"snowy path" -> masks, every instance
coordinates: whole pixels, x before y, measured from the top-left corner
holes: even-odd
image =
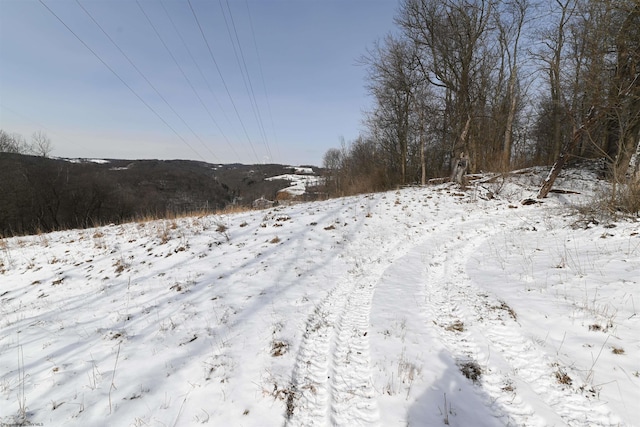
[[[309,318],[300,351],[297,357],[292,383],[294,392],[288,396],[288,425],[327,425],[329,420],[332,425],[375,425],[378,417],[374,391],[371,385],[367,337],[370,302],[374,286],[365,279],[336,286]]]
[[[562,375],[568,370],[542,349],[532,338],[525,336],[517,320],[517,315],[507,303],[474,286],[466,271],[469,258],[486,256],[477,250],[482,243],[496,233],[495,224],[488,228],[485,221],[468,223],[461,227],[450,225],[454,229],[445,234],[453,237],[431,256],[432,260],[427,267],[424,307],[430,317],[439,321],[437,330],[443,343],[460,364],[476,362],[482,369],[480,385],[489,398],[488,403],[498,417],[505,418],[505,425],[533,425],[610,426],[619,425],[619,420],[612,420],[610,410],[600,402],[595,403],[562,382]],[[501,225],[516,232],[515,222],[506,220]]]
[[[395,255],[398,245],[380,235],[370,240],[357,240],[344,252],[351,268],[346,275],[328,294],[308,318],[292,376],[292,390],[287,399],[287,426],[359,425],[375,426],[379,424],[379,411],[376,400],[376,392],[373,387],[369,355],[369,330],[371,301],[378,281],[390,257]]]
[[[501,212],[491,221],[486,220],[458,222],[454,220],[443,224],[428,236],[425,241],[412,247],[406,255],[387,268],[392,282],[395,275],[403,278],[407,292],[404,299],[397,297],[398,283],[391,283],[392,293],[381,298],[384,302],[374,309],[404,314],[402,342],[404,346],[397,372],[401,378],[411,358],[407,336],[423,327],[430,330],[438,343],[431,343],[432,349],[442,346],[462,373],[472,380],[477,397],[489,410],[493,418],[479,423],[483,425],[506,425],[529,426],[564,425],[577,426],[618,426],[620,421],[603,402],[590,400],[562,381],[562,376],[568,369],[541,348],[532,337],[526,335],[517,321],[517,315],[508,304],[489,292],[475,286],[465,269],[471,257],[481,258],[487,255],[477,252],[479,248],[502,228],[502,233],[516,233],[520,220],[517,216],[507,217]],[[414,379],[410,381],[402,380],[405,384],[408,399]],[[396,307],[390,308],[387,301],[391,298],[396,299]],[[424,358],[423,351],[414,352],[413,357]],[[416,342],[429,342],[430,338],[414,338]],[[389,425],[398,420],[386,419],[384,425]],[[415,325],[406,326],[410,318]],[[407,287],[405,282],[413,282],[413,286]],[[416,323],[414,319],[421,319],[423,324]],[[413,307],[413,312],[407,312],[408,307]]]
[[[640,416],[640,337],[638,272],[640,268],[640,222],[581,223],[558,199],[525,208],[517,203],[526,187],[512,185],[504,198],[482,199],[482,193],[445,185],[388,192],[223,216],[199,217],[62,232],[0,240],[0,424],[37,423],[44,425],[165,425],[408,426],[632,426]]]
[[[447,353],[445,365],[470,379],[469,389],[489,417],[485,425],[543,426],[547,425],[596,426],[620,425],[605,403],[591,400],[562,381],[567,368],[523,331],[515,311],[496,295],[475,285],[466,268],[470,259],[486,256],[478,251],[498,234],[516,234],[523,220],[516,214],[502,211],[477,220],[467,220],[464,209],[432,229],[415,237],[407,234],[402,242],[391,247],[382,236],[369,234],[369,261],[353,260],[357,266],[344,281],[334,288],[308,319],[304,339],[295,365],[292,383],[295,391],[288,402],[288,425],[391,425],[400,421],[392,408],[406,394],[402,407],[424,386],[420,365],[427,361],[425,353]],[[383,346],[385,355],[371,360],[369,345],[375,346],[376,333],[392,341],[394,337],[387,326],[395,325],[400,353],[395,361],[388,355],[388,345]],[[387,374],[386,379],[373,383],[376,367]],[[371,306],[376,292],[381,300]],[[438,410],[446,412],[444,400]]]

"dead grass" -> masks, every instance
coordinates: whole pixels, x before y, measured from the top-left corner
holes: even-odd
[[[125,218],[115,221],[108,221],[102,222],[94,221],[86,225],[86,229],[103,227],[109,225],[138,224],[139,227],[143,227],[148,223],[163,220],[170,221],[169,226],[177,225],[177,220],[191,218],[195,218],[200,219],[209,216],[232,214],[246,212],[254,210],[251,206],[230,205],[222,209],[212,210],[198,210],[182,212],[178,212],[170,211],[142,214],[132,218]],[[10,232],[5,235],[0,234],[0,245],[2,245],[5,238],[27,235],[34,235],[43,236],[52,232],[63,231],[69,228],[62,226],[57,228],[49,230],[37,229],[32,233],[12,233]],[[104,236],[98,230],[94,239],[99,240]]]
[[[162,245],[168,243],[171,239],[171,234],[169,229],[165,223],[163,223],[158,229],[158,235],[157,235]]]
[[[640,215],[640,181],[633,183],[618,183],[611,189],[607,191],[603,190],[598,192],[589,203],[584,205],[575,207],[578,214],[579,218],[572,226],[577,229],[582,228],[586,229],[601,223],[605,223],[619,219],[621,217],[636,217]]]
[[[446,326],[445,330],[453,332],[462,332],[465,330],[463,321],[457,320],[451,324]]]
[[[503,386],[501,388],[502,391],[509,392],[513,392],[515,391],[515,387],[512,381],[511,380],[507,380]]]
[[[612,208],[620,212],[637,216],[640,212],[640,181],[627,184],[619,184],[616,189],[613,199],[613,204]]]
[[[463,375],[470,380],[475,383],[479,381],[482,375],[482,369],[476,361],[470,360],[458,364],[460,370]]]
[[[126,268],[126,264],[121,260],[117,260],[115,264],[114,265],[115,269],[115,273],[118,274],[122,273],[125,269]]]
[[[229,205],[224,208],[220,210],[216,210],[213,214],[233,214],[246,212],[255,210],[253,208],[249,206],[235,205]]]
[[[563,370],[559,368],[555,371],[555,373],[556,381],[560,384],[566,385],[570,386],[572,384],[572,380],[570,376]]]
[[[273,378],[269,380],[268,384],[262,387],[264,395],[269,395],[278,400],[285,401],[286,407],[286,419],[289,420],[294,415],[296,401],[298,400],[298,394],[297,387],[293,384],[287,384],[287,386],[282,386]],[[273,388],[270,390],[270,384],[273,383]]]
[[[499,302],[501,304],[491,307],[497,310],[502,310],[507,312],[511,318],[515,321],[517,321],[517,316],[515,312],[505,301],[501,300],[499,300]]]
[[[275,340],[272,343],[271,352],[271,356],[274,357],[278,357],[282,356],[288,352],[289,348],[289,343],[285,341]]]

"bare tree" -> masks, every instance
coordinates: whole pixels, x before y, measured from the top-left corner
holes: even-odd
[[[5,131],[0,129],[0,152],[24,154],[27,152],[29,148],[27,144],[22,135],[14,133],[15,134],[10,134]]]
[[[52,143],[50,139],[45,133],[41,131],[37,131],[32,134],[31,152],[36,155],[43,157],[48,157],[51,152],[53,148]]]
[[[454,179],[459,176],[460,165],[471,171],[512,168],[517,158],[521,165],[556,162],[538,197],[545,197],[564,164],[573,156],[606,158],[615,181],[627,181],[630,173],[640,182],[640,142],[640,1],[631,0],[402,0],[396,19],[400,32],[375,44],[363,61],[369,72],[367,86],[375,101],[365,120],[369,132],[342,151],[341,176],[368,176],[371,182],[393,182],[426,181],[428,164],[440,173],[454,171]],[[361,168],[367,162],[383,168],[384,180]],[[533,16],[543,3],[550,8],[551,14]],[[537,69],[529,64],[532,58],[537,61]]]
[[[640,138],[640,4],[636,1],[622,1],[617,3],[616,14],[619,18],[620,25],[614,37],[616,52],[616,62],[615,73],[612,84],[612,95],[615,100],[614,107],[618,128],[618,138],[614,163],[615,177],[622,180],[627,173],[632,155],[637,151]]]
[[[504,126],[504,133],[502,155],[502,169],[508,170],[511,163],[512,146],[514,127],[519,100],[518,90],[520,61],[520,41],[529,7],[529,0],[510,0],[502,3],[503,8],[496,8],[497,12],[495,21],[497,26],[501,57],[501,72],[507,75],[507,81],[505,99],[507,108]]]
[[[326,177],[327,191],[337,194],[341,185],[340,176],[344,160],[343,151],[336,148],[330,148],[325,154],[323,158],[323,166],[326,171]]]
[[[554,68],[558,70],[560,47],[566,43],[569,48],[565,58],[566,62],[564,84],[559,78],[551,81],[552,102],[562,101],[565,118],[570,116],[573,129],[572,138],[564,143],[565,147],[560,154],[548,178],[539,192],[538,197],[545,197],[562,166],[577,149],[583,156],[586,152],[584,141],[588,142],[596,156],[608,159],[614,183],[625,182],[632,157],[638,150],[640,131],[640,4],[633,0],[624,0],[613,2],[602,0],[591,1],[571,0],[561,3],[557,0],[561,12],[557,39],[565,42],[553,44],[550,76],[554,76]],[[555,132],[560,128],[559,121],[563,114],[554,107],[552,114]],[[570,16],[575,16],[576,22],[569,22]],[[635,179],[635,172],[631,177]]]
[[[471,170],[475,169],[478,141],[472,137],[472,122],[480,116],[486,96],[488,78],[495,58],[488,45],[489,23],[496,0],[406,0],[402,3],[397,21],[418,51],[419,65],[423,75],[433,88],[439,90],[444,104],[442,120],[445,134],[446,143],[450,145],[450,158],[461,152],[469,152],[471,156]]]
[[[399,169],[401,183],[407,183],[407,170],[414,133],[413,115],[416,111],[416,91],[420,83],[420,77],[417,71],[416,56],[410,44],[404,39],[394,37],[389,35],[380,43],[376,43],[374,49],[370,50],[367,56],[362,58],[362,63],[369,68],[367,88],[374,98],[375,102],[374,108],[369,114],[367,122],[372,134],[378,142],[389,155],[390,165]]]
[[[566,136],[564,119],[566,115],[568,107],[563,89],[564,75],[563,63],[568,27],[576,9],[578,0],[552,0],[549,5],[552,15],[551,23],[549,27],[539,32],[538,36],[542,42],[542,49],[535,53],[535,57],[542,63],[543,70],[547,73],[548,95],[549,102],[547,111],[549,115],[551,130],[551,146],[547,153],[546,162],[552,161],[559,156]]]

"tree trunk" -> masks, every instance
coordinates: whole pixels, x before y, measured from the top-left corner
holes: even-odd
[[[571,141],[565,145],[563,149],[544,182],[538,193],[537,198],[542,199],[546,197],[551,189],[555,181],[565,164],[570,154],[574,151],[586,129],[592,125],[596,118],[594,112],[594,108],[592,108],[587,117],[585,123],[581,126],[574,130]]]
[[[469,166],[469,156],[464,153],[460,153],[460,157],[458,157],[455,161],[451,178],[451,181],[455,182],[463,187],[465,185],[464,176]]]
[[[420,128],[419,132],[420,144],[420,150],[421,172],[421,185],[426,185],[426,161],[425,152],[424,129],[424,109],[420,106],[420,119],[419,124]]]
[[[503,172],[507,172],[510,168],[510,164],[512,147],[512,137],[517,105],[517,100],[515,92],[516,80],[516,69],[515,66],[511,73],[508,86],[508,95],[510,99],[509,109],[505,129],[502,163]]]
[[[637,124],[634,128],[629,131],[618,141],[619,147],[614,166],[615,170],[615,177],[618,179],[624,179],[629,169],[630,163],[633,156],[637,149],[640,139],[640,124]],[[633,172],[629,178],[634,179]]]
[[[460,152],[469,152],[467,145],[467,140],[470,128],[471,121],[471,117],[469,114],[468,116],[457,143],[455,144],[454,151],[451,156],[455,159],[456,153],[455,151],[460,150]]]
[[[636,147],[635,153],[632,157],[633,162],[634,161],[631,173],[631,183],[640,183],[640,134],[638,140]]]

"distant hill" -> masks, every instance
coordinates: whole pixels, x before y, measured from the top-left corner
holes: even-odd
[[[203,162],[180,160],[123,160],[55,159],[0,152],[0,232],[3,236],[84,227],[113,222],[117,223],[147,216],[161,216],[199,211],[212,211],[224,208],[233,203],[248,206],[259,197],[274,199],[278,191],[288,186],[290,182],[283,180],[265,180],[270,177],[291,173],[292,167],[272,164],[262,165],[247,165],[239,164],[215,165]]]

